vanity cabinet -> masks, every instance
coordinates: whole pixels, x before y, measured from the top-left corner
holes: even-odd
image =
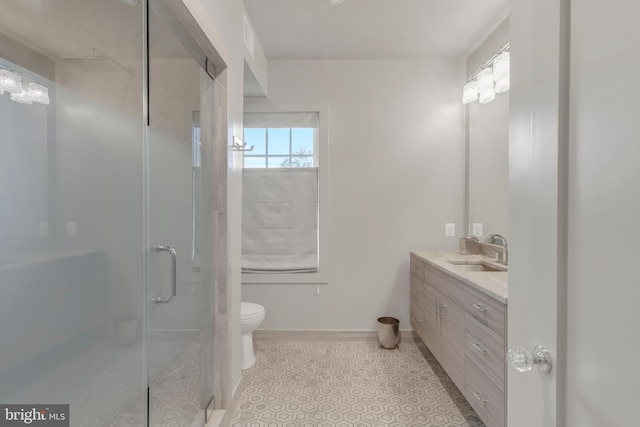
[[[413,255],[410,259],[411,271],[410,277],[411,287],[411,316],[413,328],[467,399],[476,412],[488,427],[504,427],[506,423],[506,389],[505,385],[506,373],[505,358],[506,304],[480,291],[461,280],[453,274],[448,273]]]

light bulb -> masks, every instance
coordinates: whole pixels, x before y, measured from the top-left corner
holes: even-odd
[[[32,104],[32,100],[29,96],[27,91],[23,89],[19,90],[21,91],[15,91],[11,93],[11,100],[12,100],[16,102],[28,105]]]
[[[477,81],[472,81],[464,85],[463,91],[463,96],[462,100],[464,104],[467,104],[476,101],[478,98]]]
[[[0,69],[0,89],[12,92],[23,90],[22,85],[21,79],[20,75],[4,69]]]
[[[479,93],[479,103],[481,104],[485,104],[490,102],[494,100],[495,98],[495,90],[491,87],[490,87]]]
[[[495,92],[498,93],[502,93],[508,91],[510,88],[510,79],[508,76],[504,78],[495,82]]]
[[[35,83],[28,83],[28,89],[27,96],[34,102],[46,105],[49,105],[50,99],[49,101],[48,90],[45,86]]]
[[[488,90],[489,89],[493,89],[494,86],[493,73],[491,68],[485,68],[478,73],[477,78],[477,89],[480,94]]]
[[[496,93],[502,93],[508,91],[510,87],[510,52],[505,52],[496,57],[493,64],[493,77],[495,81],[495,89]]]
[[[510,73],[510,52],[504,52],[496,57],[493,63],[493,78],[496,82],[509,77]]]

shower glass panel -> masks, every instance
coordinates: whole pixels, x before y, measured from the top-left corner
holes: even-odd
[[[207,58],[178,22],[164,0],[151,0],[149,4],[148,28],[149,76],[148,86],[149,114],[146,149],[147,163],[146,191],[147,203],[147,332],[149,372],[149,425],[204,425],[207,408],[212,409],[213,386],[211,374],[212,358],[212,273],[210,264],[201,265],[201,260],[212,260],[212,180],[211,166],[208,156],[200,156],[201,152],[210,152],[210,141],[203,137],[200,128],[211,120],[215,82],[202,68]]]
[[[26,1],[2,0],[0,15],[0,88],[0,319],[0,405],[16,404],[27,410],[35,405],[70,404],[70,425],[79,426],[133,425],[145,425],[147,398],[145,383],[143,262],[144,258],[143,187],[144,156],[143,145],[143,2],[130,6],[121,1],[83,0]],[[16,76],[22,81],[14,86]]]

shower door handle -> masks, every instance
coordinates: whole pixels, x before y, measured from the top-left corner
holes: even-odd
[[[172,285],[172,289],[171,294],[167,297],[152,297],[150,301],[157,303],[167,303],[176,295],[177,289],[177,268],[176,251],[172,247],[161,245],[159,245],[154,248],[156,252],[161,252],[166,251],[171,255],[172,269],[171,268],[172,274],[171,281]]]

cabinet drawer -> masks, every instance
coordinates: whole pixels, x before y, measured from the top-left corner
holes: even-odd
[[[467,399],[476,412],[488,427],[505,427],[505,396],[481,371],[468,357],[465,361],[465,395]]]
[[[505,333],[505,327],[506,305],[474,289],[470,288],[465,293],[465,302],[464,307],[473,317],[499,334],[504,337]]]
[[[465,321],[465,346],[466,356],[477,365],[497,387],[500,391],[504,392],[505,380],[505,345],[504,338],[495,333],[486,326],[477,321],[473,316],[466,314]]]
[[[410,272],[415,275],[421,279],[424,279],[424,262],[421,260],[413,256],[410,256]]]

